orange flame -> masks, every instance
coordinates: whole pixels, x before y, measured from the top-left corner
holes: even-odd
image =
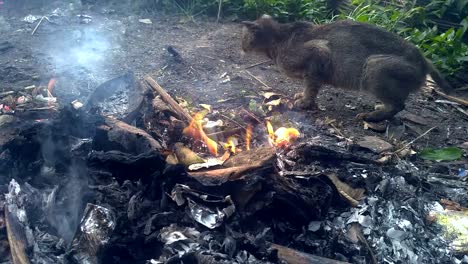
[[[193,118],[189,126],[184,129],[183,132],[185,135],[193,137],[196,140],[202,140],[206,145],[207,146],[210,153],[216,156],[218,155],[218,151],[217,149],[218,147],[216,142],[207,136],[203,129],[202,124],[202,119],[204,118],[204,114],[202,113],[196,113],[193,117]]]
[[[49,80],[48,87],[48,96],[51,97],[52,97],[52,92],[56,82],[56,80],[57,79],[53,78]]]
[[[300,136],[300,134],[298,130],[294,128],[289,128],[281,127],[276,130],[274,134],[275,136],[275,141],[274,139],[275,146],[280,147],[285,147],[292,141],[296,139]]]
[[[274,131],[272,126],[270,122],[270,121],[267,120],[266,123],[267,131],[269,136],[268,141],[271,146],[274,146]]]
[[[250,146],[252,134],[252,125],[250,124],[249,123],[246,129],[246,139],[245,137],[246,145],[246,150],[250,150]]]
[[[237,151],[236,147],[237,145],[237,139],[233,137],[229,137],[227,141],[228,142],[224,144],[225,149],[229,150],[232,153],[236,153]]]
[[[272,126],[270,122],[268,120],[266,123],[267,129],[269,136],[269,141],[270,145],[278,147],[285,147],[300,136],[300,132],[297,129],[293,128],[289,128],[281,127],[274,131]]]

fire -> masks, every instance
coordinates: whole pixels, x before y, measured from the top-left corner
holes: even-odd
[[[48,96],[51,97],[52,97],[52,92],[56,82],[56,80],[57,79],[53,78],[49,80],[48,87]]]
[[[246,129],[246,139],[245,137],[246,145],[246,150],[250,150],[250,146],[252,134],[252,125],[250,124],[249,123]]]
[[[267,129],[269,136],[269,143],[274,146],[279,147],[285,147],[290,143],[295,140],[300,136],[300,133],[297,129],[293,128],[280,127],[275,132],[270,122],[268,120],[266,123]]]
[[[218,143],[212,139],[208,137],[203,129],[203,120],[208,111],[202,111],[195,114],[189,125],[183,131],[184,134],[193,138],[194,139],[203,141],[212,155],[218,156]],[[266,121],[266,127],[268,135],[268,141],[270,145],[280,148],[285,148],[293,141],[297,139],[300,135],[300,133],[297,129],[293,128],[280,127],[275,131],[270,121]],[[239,139],[235,137],[229,137],[225,143],[219,143],[226,150],[221,160],[227,159],[232,154],[236,154],[244,149],[239,148]],[[253,127],[249,124],[246,129],[245,142],[245,150],[250,150],[252,141],[253,131]]]
[[[237,148],[238,142],[237,138],[233,137],[229,137],[227,141],[228,142],[224,144],[224,148],[231,152],[231,153],[235,153],[237,152]]]
[[[202,140],[206,145],[207,146],[210,153],[216,156],[218,155],[218,146],[216,142],[207,136],[203,129],[202,125],[202,121],[205,115],[205,114],[201,112],[195,114],[189,126],[184,129],[183,132],[185,135],[190,136],[197,140]]]

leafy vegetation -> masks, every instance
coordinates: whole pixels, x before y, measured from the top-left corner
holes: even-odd
[[[420,48],[427,57],[446,75],[453,76],[459,71],[468,69],[468,0],[427,0],[403,1],[408,4],[401,4],[402,1],[384,0],[352,0],[337,12],[332,12],[330,3],[346,3],[346,1],[332,0],[221,0],[224,16],[235,16],[245,19],[254,19],[263,14],[269,14],[281,21],[307,20],[317,23],[325,23],[340,19],[347,19],[374,24],[385,28],[400,35]],[[218,12],[219,0],[146,0],[159,2],[165,10],[177,11],[191,18],[201,14],[214,15]]]
[[[420,152],[420,157],[427,160],[444,161],[449,161],[456,160],[461,158],[464,152],[460,149],[455,147],[446,147],[448,148],[438,149],[424,149],[424,150]]]

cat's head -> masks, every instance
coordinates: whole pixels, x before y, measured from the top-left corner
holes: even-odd
[[[273,45],[278,35],[279,25],[270,15],[264,15],[258,19],[254,21],[243,21],[242,44],[242,50],[245,52],[259,52],[264,51]]]

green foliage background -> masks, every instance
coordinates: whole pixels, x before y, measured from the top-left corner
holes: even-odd
[[[458,76],[468,76],[468,0],[414,0],[410,1],[404,0],[372,0],[350,0],[346,1],[332,0],[221,0],[223,17],[242,19],[255,19],[263,14],[268,14],[283,22],[287,21],[304,20],[320,23],[325,23],[341,19],[349,19],[378,25],[402,36],[420,48],[424,54],[428,58],[452,81],[456,80]],[[192,18],[202,14],[212,16],[217,16],[219,0],[146,0],[156,6],[172,12],[178,12]],[[462,84],[467,80],[461,80]],[[337,5],[340,8],[334,9]]]

